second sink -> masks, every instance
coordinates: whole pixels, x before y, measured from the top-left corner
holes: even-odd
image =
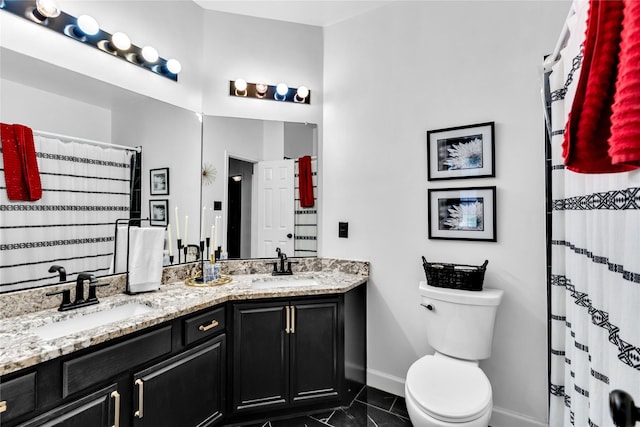
[[[287,278],[270,278],[254,280],[252,283],[252,288],[257,289],[284,288],[282,287],[296,287],[315,286],[320,284],[316,279],[312,278],[303,278],[289,277]]]

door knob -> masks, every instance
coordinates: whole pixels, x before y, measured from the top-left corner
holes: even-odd
[[[631,427],[635,426],[636,422],[640,420],[640,408],[636,407],[632,397],[626,392],[619,390],[613,390],[609,395],[609,403],[611,415],[615,425],[618,427]]]
[[[293,237],[292,233],[288,233],[286,237],[290,239],[291,238]]]

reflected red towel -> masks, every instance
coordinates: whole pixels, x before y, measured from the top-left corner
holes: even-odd
[[[624,0],[624,6],[618,72],[615,97],[612,109],[610,146],[609,153],[614,164],[624,163],[640,167],[640,2],[636,0]]]
[[[584,47],[584,55],[578,84],[566,127],[563,144],[563,155],[567,168],[575,172],[588,173],[602,173],[627,171],[635,168],[628,165],[614,165],[608,153],[608,140],[611,134],[611,107],[614,97],[617,66],[624,5],[621,0],[591,0]]]
[[[299,179],[299,195],[301,208],[314,207],[313,181],[312,179],[311,160],[311,156],[304,156],[299,159],[298,169]]]
[[[0,131],[3,156],[6,187],[9,200],[34,201],[39,200],[42,196],[42,190],[38,165],[37,163],[32,130],[25,126],[17,124],[12,125],[0,123]]]

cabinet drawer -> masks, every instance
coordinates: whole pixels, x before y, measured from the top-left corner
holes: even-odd
[[[32,372],[8,381],[5,381],[0,384],[0,407],[5,410],[0,409],[0,426],[3,422],[7,422],[17,417],[33,411],[36,405],[36,373]]]
[[[171,326],[166,326],[159,329],[105,348],[83,356],[78,357],[63,363],[63,398],[85,388],[102,382],[122,372],[171,352]]]
[[[225,308],[220,306],[219,308],[207,311],[201,314],[195,315],[184,320],[184,344],[188,345],[201,339],[212,336],[219,333],[225,329]]]

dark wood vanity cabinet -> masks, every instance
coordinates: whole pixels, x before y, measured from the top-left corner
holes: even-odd
[[[225,334],[167,360],[133,375],[134,395],[134,405],[133,426],[142,427],[211,426],[223,416],[225,375],[226,367],[225,360]]]
[[[218,423],[224,416],[227,365],[226,360],[225,309],[224,305],[179,318],[146,330],[38,365],[25,374],[18,373],[3,377],[0,386],[0,396],[6,404],[6,410],[0,414],[0,426],[5,427],[113,427],[145,426],[162,427],[209,427]]]
[[[342,357],[342,331],[340,317],[340,299],[336,297],[328,298],[324,297],[233,304],[233,410],[237,413],[280,409],[320,401],[338,400],[343,370]]]

